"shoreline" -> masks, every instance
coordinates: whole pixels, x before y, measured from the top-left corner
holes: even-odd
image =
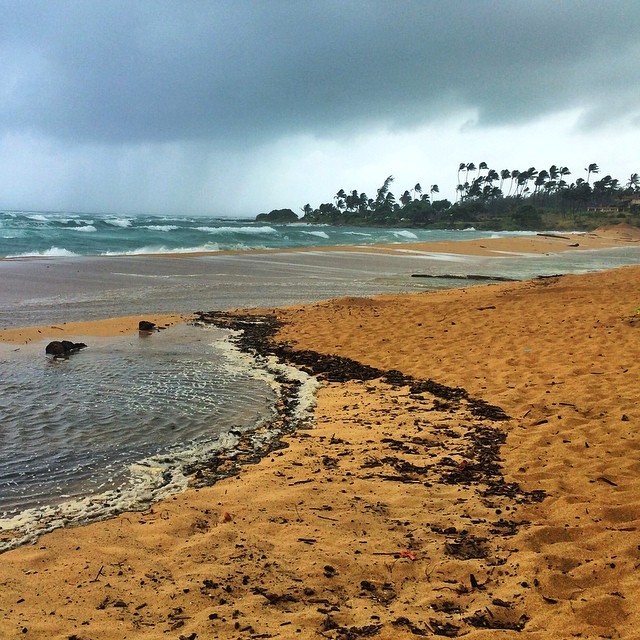
[[[28,327],[21,327],[0,329],[0,342],[11,344],[23,344],[33,342],[45,342],[49,340],[77,340],[86,336],[107,338],[124,335],[133,335],[139,332],[138,323],[143,320],[154,322],[160,331],[180,323],[186,322],[192,318],[193,314],[151,314],[106,318],[98,320],[67,322],[49,325],[39,325]]]
[[[288,446],[210,487],[189,491],[142,512],[42,537],[36,546],[20,548],[2,555],[0,609],[6,610],[15,637],[59,637],[74,631],[94,638],[149,637],[168,631],[223,636],[295,633],[297,637],[360,635],[394,638],[401,633],[467,633],[470,638],[493,638],[497,627],[508,638],[524,629],[532,639],[610,633],[631,639],[640,617],[631,606],[638,594],[634,574],[638,554],[627,534],[639,525],[635,425],[639,419],[634,390],[639,370],[636,309],[640,298],[640,267],[627,267],[593,274],[411,294],[339,299],[275,310],[282,327],[276,339],[285,351],[306,352],[314,364],[333,353],[383,372],[401,371],[394,379],[326,381],[318,394],[314,428],[287,436]],[[408,377],[433,380],[502,408],[511,419],[484,422],[467,407],[465,394],[444,398],[408,384]],[[482,468],[491,452],[505,477],[497,493],[486,493],[492,467]],[[515,482],[526,492],[545,491],[543,502],[527,502],[503,492]],[[56,612],[43,618],[36,612],[48,609]]]
[[[218,256],[230,256],[242,254],[301,253],[312,251],[362,251],[370,250],[377,253],[393,253],[405,251],[413,251],[427,253],[448,253],[477,256],[495,256],[504,253],[526,253],[539,254],[556,251],[583,250],[610,248],[640,243],[640,231],[627,225],[612,225],[589,232],[495,232],[499,233],[513,233],[514,235],[476,239],[420,241],[385,243],[330,245],[302,247],[237,249],[227,249],[216,251],[167,251],[160,253],[143,253],[101,254],[62,256],[44,256],[40,255],[11,257],[0,257],[0,262],[18,263],[22,262],[88,258],[93,259],[144,258],[165,258],[174,260]]]
[[[429,277],[429,288],[441,278],[448,283],[434,284],[434,288],[449,287],[452,280],[472,279],[467,272],[478,272],[478,280],[493,280],[492,271],[506,266],[499,261],[539,256],[597,255],[608,249],[640,248],[640,232],[616,228],[600,231],[606,238],[589,234],[566,235],[542,234],[501,238],[378,245],[347,246],[177,254],[64,258],[60,259],[42,258],[0,261],[5,290],[0,293],[6,300],[0,316],[6,316],[4,327],[0,328],[0,341],[12,343],[49,337],[112,336],[135,332],[138,319],[149,319],[160,326],[182,321],[192,316],[195,307],[208,306],[207,298],[222,295],[218,308],[274,308],[353,294],[340,278],[333,278],[324,261],[324,254],[336,254],[335,268],[344,270],[358,281],[358,296],[380,295],[386,291],[403,292],[420,291]],[[269,266],[269,275],[250,289],[250,295],[239,299],[225,274],[236,270],[243,285],[261,269],[260,255],[282,256],[293,254],[306,257],[293,264],[277,259]],[[281,288],[288,279],[295,288],[306,282],[313,283],[301,299],[283,297]],[[19,312],[17,322],[11,312],[26,294],[32,304]],[[63,314],[53,301],[65,302],[69,295],[73,301]],[[78,278],[76,261],[84,263],[85,285]],[[334,292],[321,285],[325,273]],[[555,273],[541,264],[538,273]],[[273,283],[276,299],[272,300],[268,290]],[[531,267],[525,267],[526,277],[532,277]],[[87,305],[95,307],[87,319]],[[163,301],[163,291],[172,302]],[[464,257],[477,259],[465,264]],[[142,299],[151,295],[145,305]],[[256,304],[247,304],[252,297]],[[101,264],[111,266],[106,271]]]

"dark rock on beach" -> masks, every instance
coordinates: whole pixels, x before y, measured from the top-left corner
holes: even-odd
[[[86,343],[76,343],[66,340],[60,341],[53,341],[48,344],[45,349],[45,353],[54,357],[55,358],[67,358],[70,354],[87,347]]]
[[[151,332],[156,330],[156,324],[152,322],[144,320],[140,320],[138,327],[139,331],[147,332]]]

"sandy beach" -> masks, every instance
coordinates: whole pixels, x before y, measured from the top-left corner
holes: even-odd
[[[640,267],[626,267],[598,273],[560,276],[424,293],[335,299],[314,304],[251,313],[281,325],[270,346],[321,380],[312,425],[285,437],[282,445],[255,464],[238,466],[228,460],[231,475],[213,485],[194,488],[145,510],[72,529],[61,529],[0,557],[0,638],[119,640],[126,638],[406,638],[426,636],[489,638],[636,638],[639,624],[637,571],[640,566],[640,488],[638,383],[640,370]],[[578,250],[638,242],[628,229],[607,237],[525,238],[477,241],[466,251],[515,252]],[[104,322],[0,331],[0,340],[11,343],[137,331],[138,316]],[[144,318],[168,327],[189,317],[156,315]],[[453,252],[461,250],[461,241],[449,247],[407,247],[401,249]]]

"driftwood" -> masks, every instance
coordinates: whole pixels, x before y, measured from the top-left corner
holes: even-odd
[[[411,277],[418,278],[454,279],[463,280],[486,281],[509,282],[517,281],[517,279],[503,276],[494,276],[478,274],[425,274],[418,273],[414,274],[411,274]]]

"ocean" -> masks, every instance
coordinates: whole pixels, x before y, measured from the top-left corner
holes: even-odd
[[[345,295],[364,296],[466,286],[471,282],[442,277],[414,278],[415,273],[436,276],[474,274],[522,279],[559,273],[577,273],[640,263],[640,248],[633,246],[597,251],[563,252],[548,255],[506,254],[496,257],[464,256],[401,248],[408,242],[498,237],[512,234],[474,231],[438,231],[267,224],[238,219],[0,211],[0,324],[0,328],[57,325],[67,322],[137,314],[177,313],[309,303]],[[102,338],[74,336],[89,346],[66,361],[52,361],[43,354],[46,341],[21,345],[0,344],[0,551],[35,539],[42,531],[110,516],[121,511],[143,508],[155,500],[186,488],[188,467],[222,449],[231,453],[241,437],[267,422],[273,414],[282,377],[299,373],[274,371],[234,350],[228,332],[186,325],[145,336]],[[397,250],[388,255],[367,248],[373,243],[394,243]],[[355,250],[340,250],[339,245],[351,245]]]
[[[408,242],[456,239],[461,237],[459,231],[346,227],[298,224],[279,225],[242,219],[199,217],[101,214],[50,212],[0,211],[0,257],[36,257],[107,256],[175,253],[211,252],[234,250],[300,248],[343,245]],[[462,237],[492,237],[493,232],[478,232],[469,228]]]

